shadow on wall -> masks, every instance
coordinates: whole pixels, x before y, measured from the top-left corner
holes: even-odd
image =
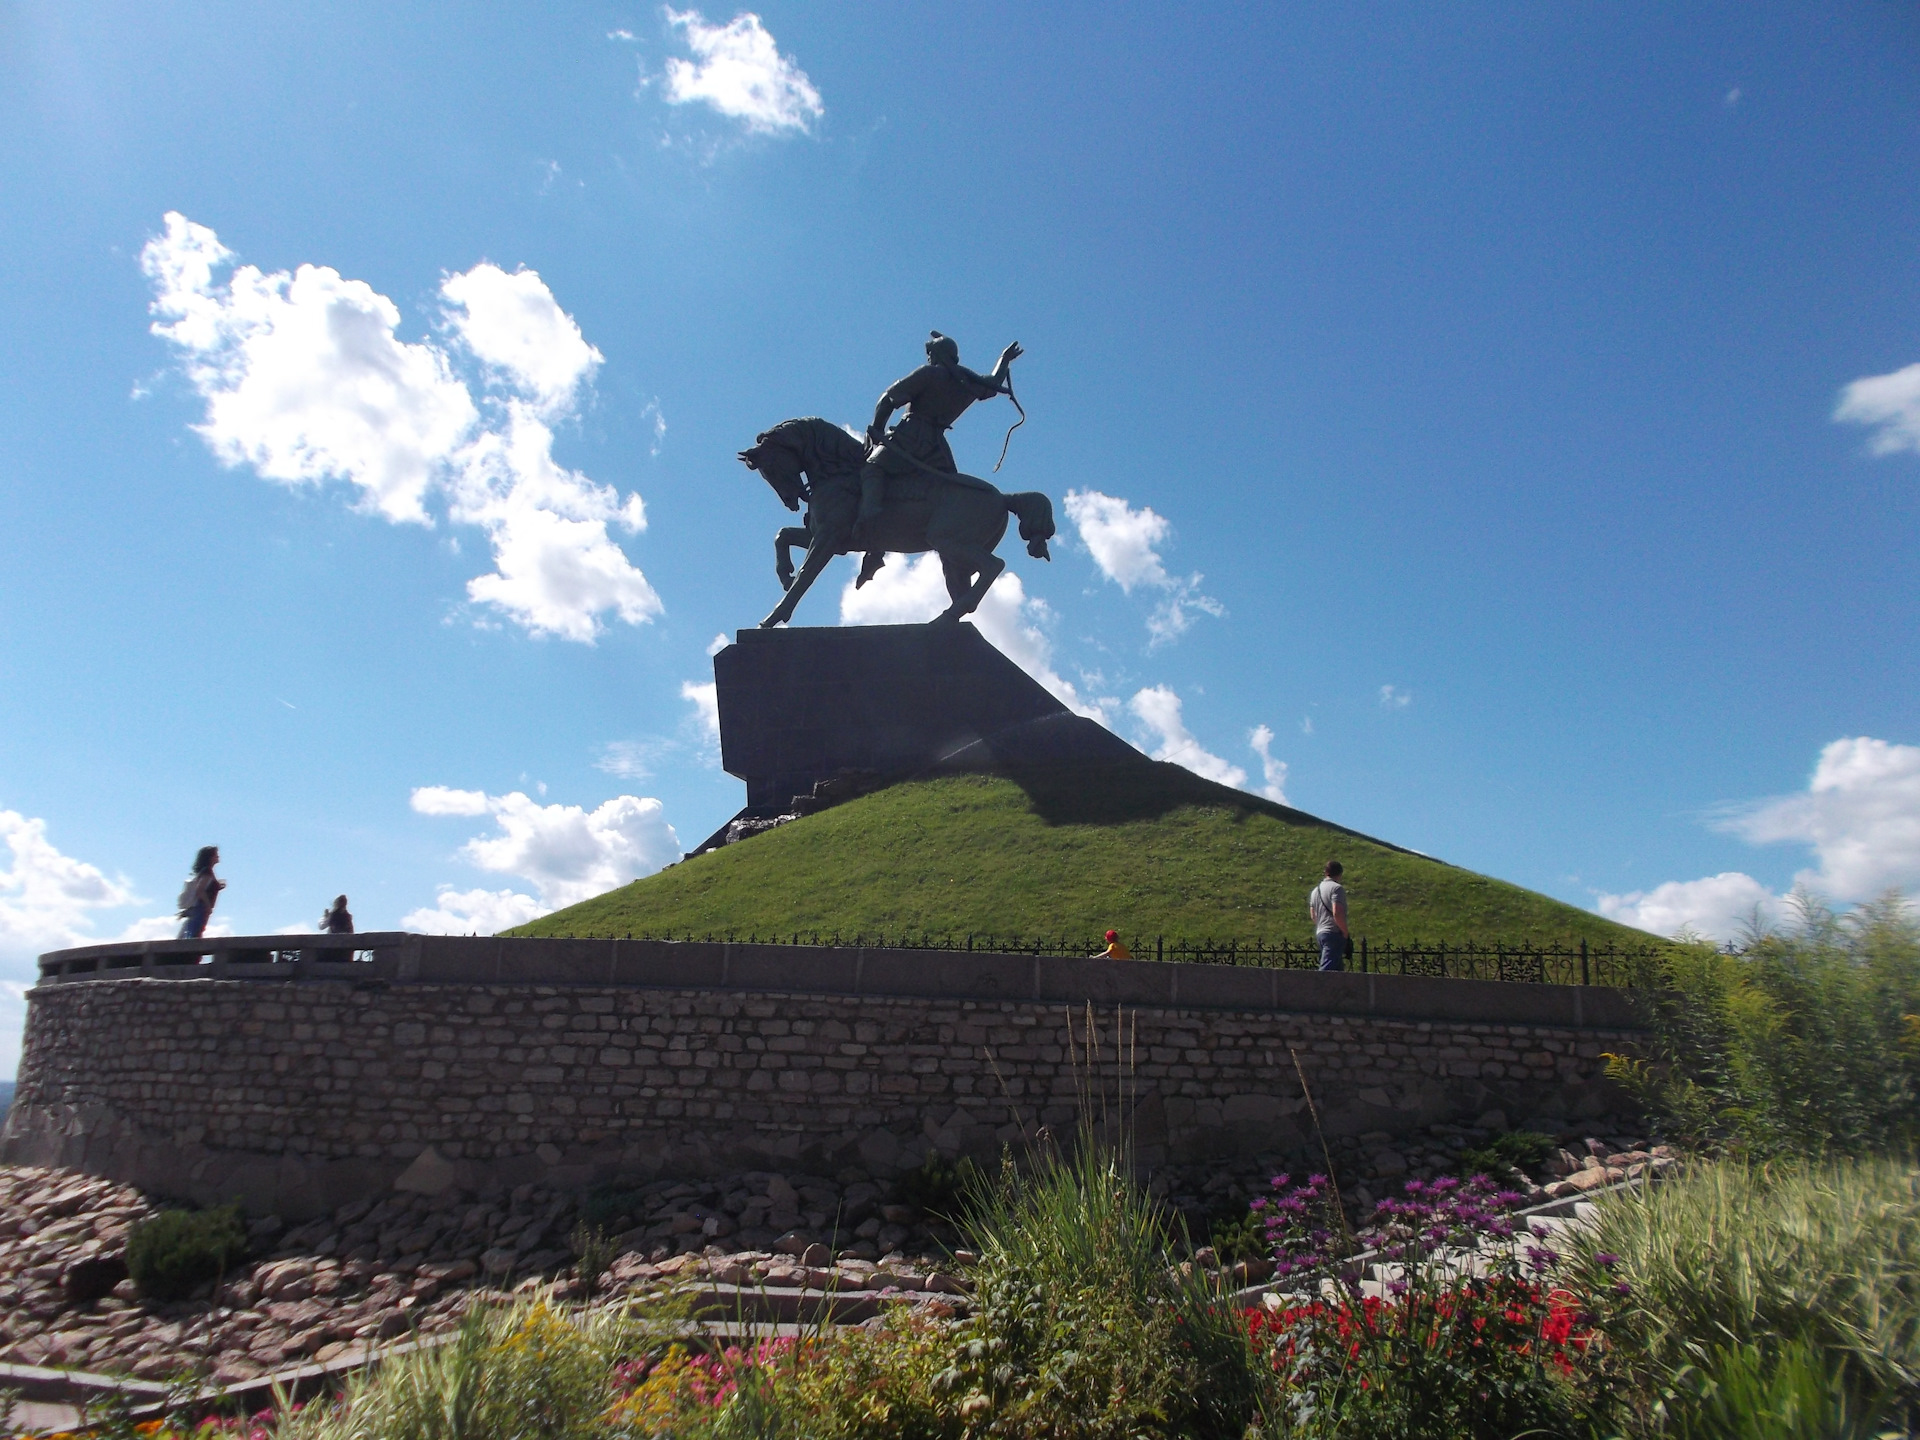
[[[12,1080],[0,1081],[0,1122],[4,1122],[7,1113],[10,1109],[16,1090],[16,1081]]]

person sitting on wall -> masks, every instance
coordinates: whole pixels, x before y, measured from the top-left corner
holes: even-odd
[[[217,846],[204,846],[196,853],[190,877],[178,896],[178,913],[182,920],[178,939],[197,939],[203,936],[220,891],[226,888],[225,883],[216,878],[213,867],[221,861]]]
[[[1104,935],[1107,945],[1106,949],[1094,958],[1104,958],[1118,960],[1128,960],[1132,958],[1130,951],[1121,939],[1118,931],[1109,929]]]
[[[331,907],[323,913],[319,925],[319,932],[329,934],[354,934],[353,918],[348,908],[348,897],[343,894],[336,897]]]

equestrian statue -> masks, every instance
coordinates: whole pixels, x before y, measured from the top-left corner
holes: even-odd
[[[985,480],[959,472],[944,433],[974,401],[1004,394],[1014,401],[1010,364],[1023,353],[1019,344],[1008,345],[991,375],[983,376],[960,365],[957,343],[936,331],[926,343],[928,362],[883,393],[864,441],[818,416],[787,420],[760,434],[738,458],[763,476],[790,511],[806,507],[802,526],[784,528],[775,535],[776,571],[787,594],[762,623],[763,628],[785,624],[816,577],[837,555],[865,551],[857,588],[873,578],[889,553],[937,552],[952,603],[934,622],[955,622],[975,609],[1006,565],[994,552],[1013,514],[1030,556],[1050,560],[1047,541],[1056,533],[1051,502],[1042,492],[1004,493]],[[790,551],[804,548],[805,557],[796,574]],[[905,418],[888,428],[893,413],[904,406]]]

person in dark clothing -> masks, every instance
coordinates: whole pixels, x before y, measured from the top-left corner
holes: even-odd
[[[880,399],[866,437],[874,448],[862,472],[862,494],[853,537],[858,542],[862,526],[881,514],[887,478],[932,470],[959,483],[981,483],[960,475],[945,433],[974,402],[1004,393],[1011,362],[1024,352],[1018,343],[1008,345],[991,375],[983,376],[959,364],[958,344],[935,330],[925,346],[929,362],[891,386]],[[895,410],[905,406],[908,414],[889,430],[888,423]]]
[[[343,894],[336,897],[331,908],[324,912],[319,925],[320,932],[330,934],[354,934],[354,925],[352,916],[348,909],[348,897]]]
[[[214,867],[221,861],[217,846],[206,846],[197,851],[191,874],[178,899],[178,913],[183,921],[178,939],[199,938],[203,936],[219,894],[226,886],[214,875]]]

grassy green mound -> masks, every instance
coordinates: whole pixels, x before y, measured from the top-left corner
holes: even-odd
[[[523,935],[791,934],[797,932],[1088,937],[1114,927],[1130,938],[1271,939],[1308,936],[1305,898],[1329,857],[1344,863],[1355,933],[1380,941],[1648,943],[1649,937],[1542,895],[1424,857],[1197,777],[1176,765],[1037,771],[1012,777],[967,775],[908,781],[693,859],[510,932]]]

